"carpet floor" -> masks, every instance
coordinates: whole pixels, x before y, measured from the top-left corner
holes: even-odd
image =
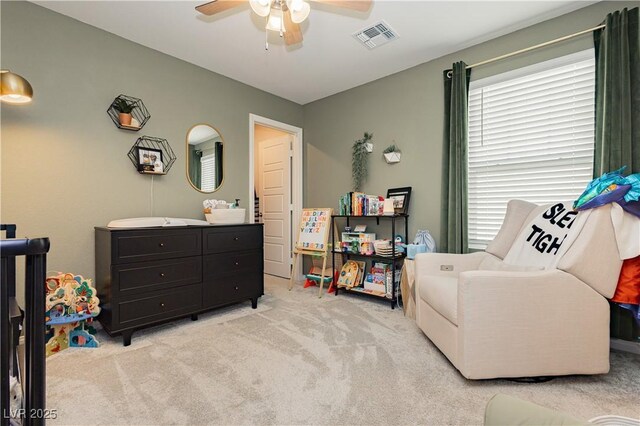
[[[471,381],[464,379],[412,321],[404,317],[401,309],[390,310],[389,304],[356,295],[327,295],[319,300],[316,289],[304,289],[299,284],[289,293],[286,280],[265,276],[265,297],[260,298],[258,310],[251,310],[249,302],[204,314],[195,322],[185,319],[134,333],[132,346],[123,347],[120,340],[99,332],[98,338],[102,345],[99,349],[70,348],[47,360],[47,406],[58,411],[58,419],[50,421],[51,425],[76,424],[225,424],[340,424],[379,425],[402,424],[449,425],[482,425],[485,404],[495,394],[501,392],[566,412],[582,419],[608,414],[640,418],[640,356],[619,352],[611,352],[611,371],[608,375],[559,377],[547,383],[526,384],[503,380]]]

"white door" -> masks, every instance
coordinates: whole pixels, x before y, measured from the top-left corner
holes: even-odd
[[[258,151],[259,177],[259,189],[261,219],[264,226],[264,269],[265,273],[286,278],[290,278],[291,268],[291,178],[290,149],[292,136],[288,134],[260,142]]]

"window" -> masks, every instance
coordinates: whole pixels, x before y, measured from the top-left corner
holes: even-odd
[[[215,171],[215,156],[216,155],[212,154],[201,156],[201,191],[211,191],[215,190],[216,186]]]
[[[595,62],[592,49],[470,83],[469,95],[468,210],[470,248],[483,249],[496,235],[502,223],[508,200],[518,198],[540,204],[577,199],[592,178],[594,141],[595,79]]]

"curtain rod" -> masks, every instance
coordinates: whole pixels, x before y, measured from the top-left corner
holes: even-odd
[[[494,62],[537,49],[570,39],[581,35],[605,28],[606,26],[604,23],[595,27],[549,41],[516,51],[496,57],[486,60],[467,66],[467,70],[473,68]],[[448,77],[450,77],[452,72],[450,70],[447,74]]]

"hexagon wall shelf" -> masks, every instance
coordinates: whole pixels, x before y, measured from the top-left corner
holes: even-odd
[[[149,136],[141,136],[135,143],[129,151],[128,156],[134,166],[140,173],[147,174],[163,175],[168,173],[168,172],[176,160],[175,154],[166,139]]]
[[[114,123],[118,128],[133,131],[137,131],[143,128],[146,123],[151,117],[149,112],[141,99],[121,94],[117,97],[114,100],[107,111],[108,114]],[[130,104],[134,104],[137,106],[131,111],[132,118],[136,120],[139,124],[138,126],[131,126],[120,124],[119,113],[115,108],[114,105],[120,98]]]

